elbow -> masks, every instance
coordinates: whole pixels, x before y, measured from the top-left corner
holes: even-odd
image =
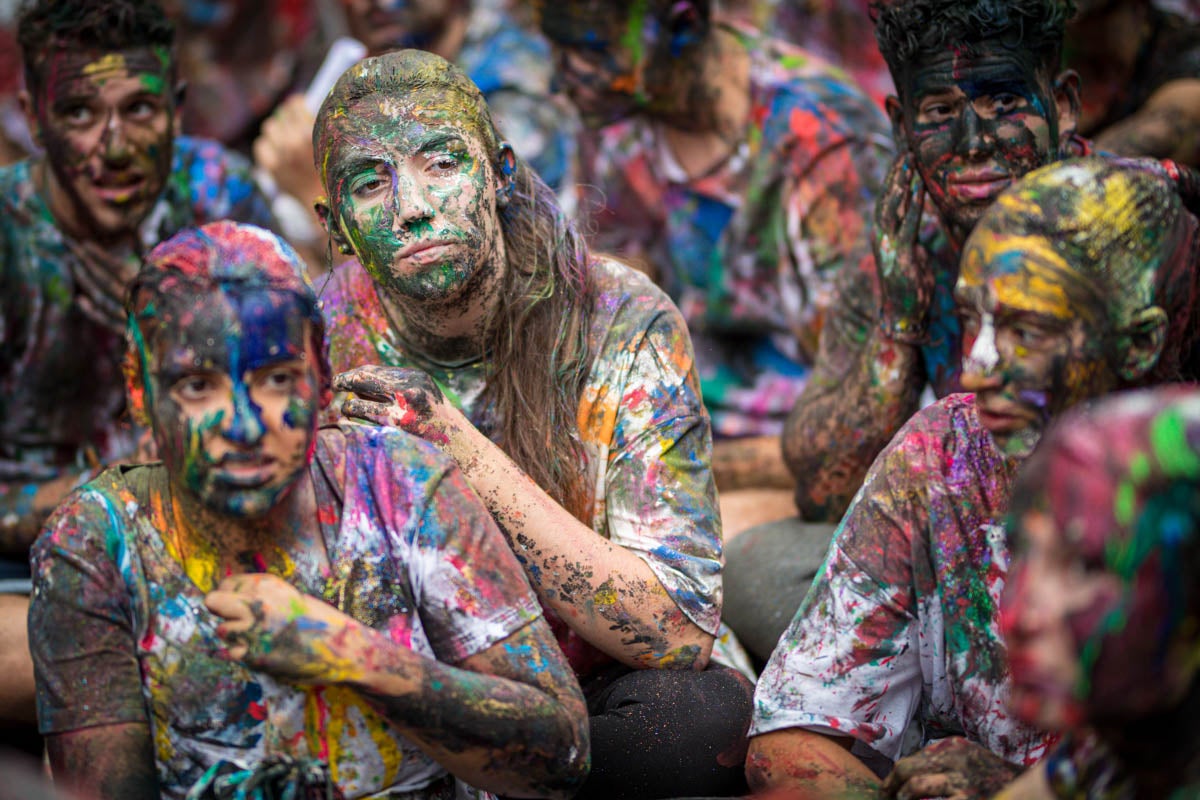
[[[528,787],[533,796],[555,798],[566,800],[576,795],[585,783],[590,771],[591,761],[589,730],[589,721],[585,709],[581,708],[578,714],[570,714],[570,720],[564,720],[561,747],[551,749],[538,785]]]
[[[699,629],[693,623],[686,636],[681,637],[669,646],[649,652],[643,652],[624,662],[636,669],[656,669],[686,671],[702,671],[708,667],[715,640],[714,636]]]

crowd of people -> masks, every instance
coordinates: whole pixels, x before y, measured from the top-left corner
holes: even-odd
[[[0,111],[0,516],[0,800],[655,798],[1118,798],[1200,798],[1200,444],[1200,8],[1141,0],[268,0],[24,0],[1,9]]]

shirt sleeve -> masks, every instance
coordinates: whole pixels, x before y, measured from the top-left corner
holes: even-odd
[[[924,692],[912,542],[928,523],[924,491],[919,432],[914,430],[911,448],[904,429],[880,456],[834,537],[827,558],[807,598],[775,650],[758,683],[751,736],[794,727],[853,737],[893,760],[900,754],[905,732],[918,711]]]
[[[720,622],[722,553],[720,523],[711,468],[711,425],[700,398],[691,345],[684,322],[672,305],[655,315],[630,355],[617,410],[604,489],[609,540],[633,552],[646,562],[679,608],[704,631],[715,634]]]
[[[65,500],[48,521],[32,552],[34,585],[29,616],[30,648],[34,659],[40,733],[51,734],[110,724],[149,721],[142,690],[130,595],[118,564],[127,559],[120,512],[99,492],[86,488]]]
[[[466,482],[457,465],[450,465],[430,486],[424,509],[417,522],[411,553],[410,573],[420,617],[430,642],[440,660],[456,664],[502,640],[541,616],[541,608],[522,568],[484,504]]]

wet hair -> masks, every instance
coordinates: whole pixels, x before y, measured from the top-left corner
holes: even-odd
[[[1033,53],[1049,77],[1055,75],[1060,67],[1065,25],[1075,12],[1073,0],[871,0],[871,15],[875,23],[875,34],[879,49],[888,65],[897,88],[903,90],[905,74],[921,56],[952,47],[970,52],[985,42],[999,41],[1010,47],[1018,47]]]
[[[508,267],[497,310],[489,326],[487,351],[489,366],[483,398],[495,415],[499,445],[533,480],[572,513],[584,520],[588,509],[588,489],[580,478],[584,457],[577,421],[579,397],[592,360],[586,347],[592,291],[589,273],[590,255],[584,238],[559,207],[555,194],[518,154],[506,205],[498,210]],[[470,128],[480,139],[498,174],[505,173],[499,163],[501,139],[482,94],[461,69],[429,52],[404,49],[365,59],[343,74],[319,110],[313,129],[315,162],[323,177],[329,152],[323,132],[354,101],[376,94],[396,97],[417,96],[433,91],[453,93],[451,122]]]
[[[1020,519],[1031,509],[1043,510],[1053,518],[1058,529],[1069,536],[1092,532],[1101,534],[1105,542],[1105,569],[1128,582],[1149,556],[1160,550],[1165,592],[1170,600],[1166,619],[1127,622],[1159,625],[1166,636],[1178,632],[1190,637],[1194,648],[1200,641],[1195,624],[1179,629],[1184,618],[1200,621],[1200,392],[1194,387],[1173,386],[1115,394],[1068,412],[1048,433],[1022,471],[1016,483],[1007,527],[1016,531]],[[1164,640],[1163,658],[1171,641]]]
[[[125,305],[128,316],[129,358],[135,358],[137,336],[149,341],[156,334],[165,317],[164,309],[195,307],[197,297],[217,292],[229,295],[265,290],[288,294],[295,298],[298,310],[310,324],[312,348],[318,355],[317,371],[324,405],[331,396],[331,371],[325,337],[324,321],[313,289],[306,276],[304,263],[292,247],[275,233],[253,225],[219,220],[197,228],[184,229],[155,247],[128,288]]]
[[[971,233],[971,239],[991,235],[1024,235],[1040,237],[1090,285],[1098,303],[1107,308],[1110,331],[1123,331],[1135,313],[1156,305],[1166,313],[1168,322],[1163,349],[1154,368],[1139,381],[1142,386],[1176,380],[1195,380],[1197,340],[1200,336],[1200,311],[1197,307],[1198,280],[1196,266],[1200,245],[1196,218],[1185,209],[1175,184],[1157,162],[1092,157],[1060,161],[1029,173],[999,196]]]
[[[138,48],[161,47],[170,50],[174,44],[175,27],[156,0],[25,0],[18,15],[18,40],[22,51],[26,83],[31,90],[40,88],[40,66],[48,53],[58,50],[99,50],[113,52]]]

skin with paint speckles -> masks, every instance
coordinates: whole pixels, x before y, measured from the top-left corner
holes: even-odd
[[[1011,701],[1018,714],[1050,729],[1069,731],[1095,730],[1107,753],[1108,771],[1133,782],[1137,792],[1122,796],[1161,797],[1200,777],[1196,739],[1197,605],[1194,590],[1199,511],[1196,501],[1200,464],[1194,437],[1200,423],[1200,402],[1194,390],[1180,388],[1122,395],[1072,417],[1054,431],[1021,479],[1022,494],[1008,522],[1016,556],[1000,620],[1010,648],[1014,684]]]
[[[347,424],[317,433],[317,409],[329,399],[320,320],[298,256],[277,237],[261,229],[220,222],[180,234],[153,252],[132,293],[130,396],[154,427],[164,462],[109,471],[71,499],[50,526],[36,557],[33,649],[42,685],[70,686],[73,698],[41,692],[55,774],[80,782],[93,779],[102,799],[159,797],[146,757],[158,764],[164,796],[179,797],[233,746],[246,766],[274,753],[324,761],[341,793],[359,797],[402,785],[437,794],[446,772],[484,790],[520,796],[568,797],[587,772],[589,746],[584,702],[519,566],[487,512],[448,460],[396,431]],[[120,733],[101,758],[85,757]]]
[[[74,234],[106,240],[131,238],[161,192],[170,170],[174,133],[175,88],[168,53],[163,49],[142,48],[116,52],[84,51],[56,51],[41,69],[41,85],[32,98],[26,96],[26,108],[32,131],[46,151],[48,202],[60,226]]]

